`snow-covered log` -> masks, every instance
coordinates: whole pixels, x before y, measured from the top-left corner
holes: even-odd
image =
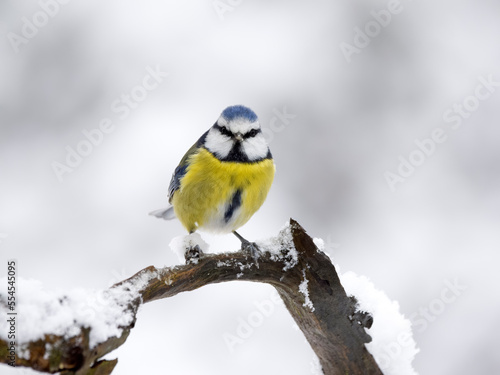
[[[186,253],[186,265],[162,268],[148,267],[129,278],[100,293],[98,297],[105,306],[96,312],[84,310],[89,297],[83,292],[63,296],[47,295],[36,291],[36,286],[31,286],[34,297],[24,309],[23,315],[28,315],[33,328],[23,342],[17,342],[16,365],[32,368],[40,372],[82,375],[106,375],[112,372],[116,362],[100,360],[104,355],[124,344],[137,319],[137,310],[141,304],[164,298],[172,297],[179,293],[194,290],[208,284],[239,280],[268,283],[275,287],[295,321],[319,358],[324,374],[383,374],[364,345],[372,340],[365,329],[372,325],[373,319],[368,313],[359,311],[356,299],[346,294],[330,258],[317,247],[313,240],[297,222],[291,221],[276,237],[258,244],[262,251],[257,266],[252,258],[245,252],[214,254],[205,254],[196,246]],[[9,363],[10,341],[0,333],[0,362]],[[0,295],[0,305],[7,306],[5,296]],[[25,285],[23,293],[29,293],[30,287]]]

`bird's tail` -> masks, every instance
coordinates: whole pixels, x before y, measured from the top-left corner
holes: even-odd
[[[164,219],[165,220],[171,220],[175,218],[176,218],[175,212],[174,211],[173,206],[170,206],[170,207],[153,211],[148,214],[156,217]]]

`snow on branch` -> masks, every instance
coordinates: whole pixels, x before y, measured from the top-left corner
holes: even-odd
[[[106,361],[100,358],[124,344],[137,319],[137,310],[141,304],[164,298],[172,297],[179,293],[194,290],[208,284],[239,280],[268,283],[276,288],[285,305],[317,355],[324,374],[383,374],[374,358],[364,345],[372,341],[366,330],[371,327],[373,320],[370,314],[359,310],[358,302],[355,298],[346,294],[333,265],[327,255],[316,247],[313,241],[296,221],[291,220],[277,236],[257,244],[263,252],[259,259],[259,268],[246,252],[215,254],[204,254],[198,245],[186,252],[187,265],[159,268],[151,266],[140,271],[133,276],[104,291],[90,292],[80,289],[65,294],[51,293],[42,290],[38,282],[25,280],[23,287],[22,310],[20,326],[25,327],[25,335],[15,343],[15,364],[48,373],[60,372],[65,375],[106,375],[112,372],[118,360]],[[7,325],[3,320],[0,324],[0,363],[9,363],[12,344],[6,335]],[[0,293],[0,306],[6,307],[7,296]],[[411,368],[412,354],[406,361]]]

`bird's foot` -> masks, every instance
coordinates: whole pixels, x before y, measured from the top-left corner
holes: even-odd
[[[241,250],[244,251],[248,252],[253,259],[255,263],[257,268],[259,268],[258,258],[259,258],[261,253],[259,248],[256,243],[248,241],[235,231],[233,231],[233,233],[241,242]]]
[[[199,245],[195,245],[186,249],[186,251],[184,255],[186,260],[186,264],[197,264],[200,259],[201,258],[202,258],[204,254]]]
[[[256,243],[247,241],[242,241],[241,250],[244,251],[248,252],[253,259],[255,263],[257,268],[259,268],[259,264],[258,260],[260,256],[261,253],[259,248]]]

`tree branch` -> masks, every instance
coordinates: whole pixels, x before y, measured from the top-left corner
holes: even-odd
[[[89,334],[92,327],[78,327],[80,334],[69,338],[55,335],[45,335],[44,339],[22,344],[20,349],[24,354],[16,358],[17,365],[30,367],[38,371],[50,373],[60,372],[64,375],[106,375],[112,372],[117,361],[99,361],[102,357],[124,343],[135,323],[137,310],[140,304],[174,296],[179,293],[194,290],[208,284],[239,280],[268,283],[276,288],[285,305],[317,355],[326,375],[363,374],[378,375],[382,373],[364,345],[372,340],[363,328],[372,326],[371,315],[356,311],[356,300],[346,295],[333,265],[328,257],[315,246],[312,240],[297,222],[291,219],[289,224],[272,243],[259,246],[264,250],[259,259],[259,268],[255,265],[254,260],[245,252],[217,254],[204,254],[198,249],[191,249],[186,256],[187,265],[163,268],[147,267],[128,279],[114,285],[109,291],[127,292],[130,297],[121,307],[133,316],[131,323],[121,328],[121,336],[109,338],[93,347],[89,346]],[[9,345],[8,340],[0,339],[0,362],[8,363]]]

